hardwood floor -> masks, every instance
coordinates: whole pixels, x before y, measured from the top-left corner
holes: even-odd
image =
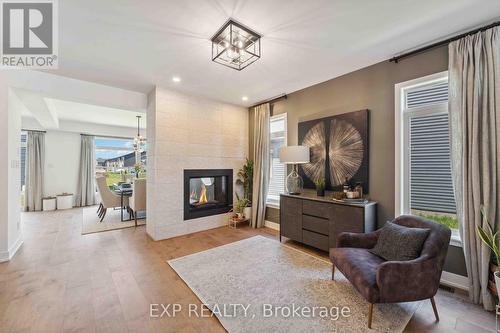
[[[223,328],[215,318],[205,318],[189,317],[183,312],[172,318],[155,319],[148,316],[150,303],[180,303],[186,307],[191,303],[200,304],[199,300],[169,266],[165,261],[260,234],[277,240],[276,232],[267,228],[256,230],[247,227],[239,229],[220,228],[157,242],[152,241],[145,233],[145,227],[125,229],[81,236],[82,209],[64,211],[23,214],[24,245],[10,262],[0,264],[0,332],[224,332]],[[430,302],[424,302],[407,327],[405,332],[494,332],[495,324],[494,315],[468,303],[464,297],[441,290],[435,299],[441,318],[440,323],[435,322]],[[289,241],[291,245],[320,256],[326,255]]]

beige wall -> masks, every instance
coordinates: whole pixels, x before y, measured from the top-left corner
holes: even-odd
[[[273,114],[287,112],[288,124],[288,145],[297,144],[298,136],[298,122],[343,113],[364,109],[370,109],[369,176],[370,198],[378,202],[378,224],[382,225],[386,220],[394,217],[394,173],[395,157],[394,118],[395,108],[394,85],[400,82],[447,70],[447,47],[442,47],[435,50],[402,60],[398,64],[385,61],[374,65],[290,94],[286,100],[279,101],[273,105]],[[252,121],[254,117],[250,111],[250,134],[253,130]]]
[[[395,188],[395,178],[394,174],[395,162],[395,126],[394,122],[395,106],[394,85],[398,83],[447,70],[448,62],[448,56],[447,47],[443,47],[424,53],[402,60],[397,64],[385,61],[305,89],[289,94],[288,99],[279,101],[273,105],[273,114],[287,112],[288,124],[288,145],[297,144],[298,136],[298,122],[357,110],[370,109],[370,134],[369,163],[370,191],[369,196],[378,203],[378,225],[382,226],[386,220],[394,218]],[[450,246],[445,266],[446,271],[460,275],[466,275],[465,264],[462,248]],[[279,209],[267,209],[265,218],[273,222],[279,223]],[[252,122],[253,115],[251,111],[249,117],[251,134],[253,130]]]
[[[158,240],[221,226],[227,224],[227,214],[218,215],[183,221],[183,169],[233,169],[233,179],[236,180],[236,173],[243,164],[248,152],[248,109],[179,93],[156,87],[155,92],[151,93],[148,109],[148,169],[147,232],[153,239]]]

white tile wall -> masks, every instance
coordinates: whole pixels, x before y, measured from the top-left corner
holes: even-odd
[[[149,95],[148,120],[148,211],[147,232],[155,241],[221,226],[227,224],[227,214],[224,214],[183,221],[183,169],[217,169],[226,168],[233,169],[233,178],[235,182],[238,169],[242,166],[248,153],[248,109],[197,97],[186,95],[159,87]]]

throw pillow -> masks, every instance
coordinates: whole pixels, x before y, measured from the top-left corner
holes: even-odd
[[[388,261],[402,261],[411,260],[419,257],[424,243],[429,233],[430,229],[418,228],[412,228],[398,225],[391,222],[387,222],[382,229],[377,242],[374,248],[370,250],[370,252]]]

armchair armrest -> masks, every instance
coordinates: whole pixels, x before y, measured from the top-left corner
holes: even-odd
[[[337,247],[365,248],[369,249],[374,247],[378,239],[378,232],[364,233],[355,233],[343,232],[338,235],[337,242]]]
[[[383,263],[378,267],[376,279],[380,294],[380,302],[384,303],[389,302],[404,302],[415,301],[429,298],[434,296],[438,289],[442,270],[436,257],[430,258],[427,256],[422,256],[413,260],[405,261],[388,261]]]

